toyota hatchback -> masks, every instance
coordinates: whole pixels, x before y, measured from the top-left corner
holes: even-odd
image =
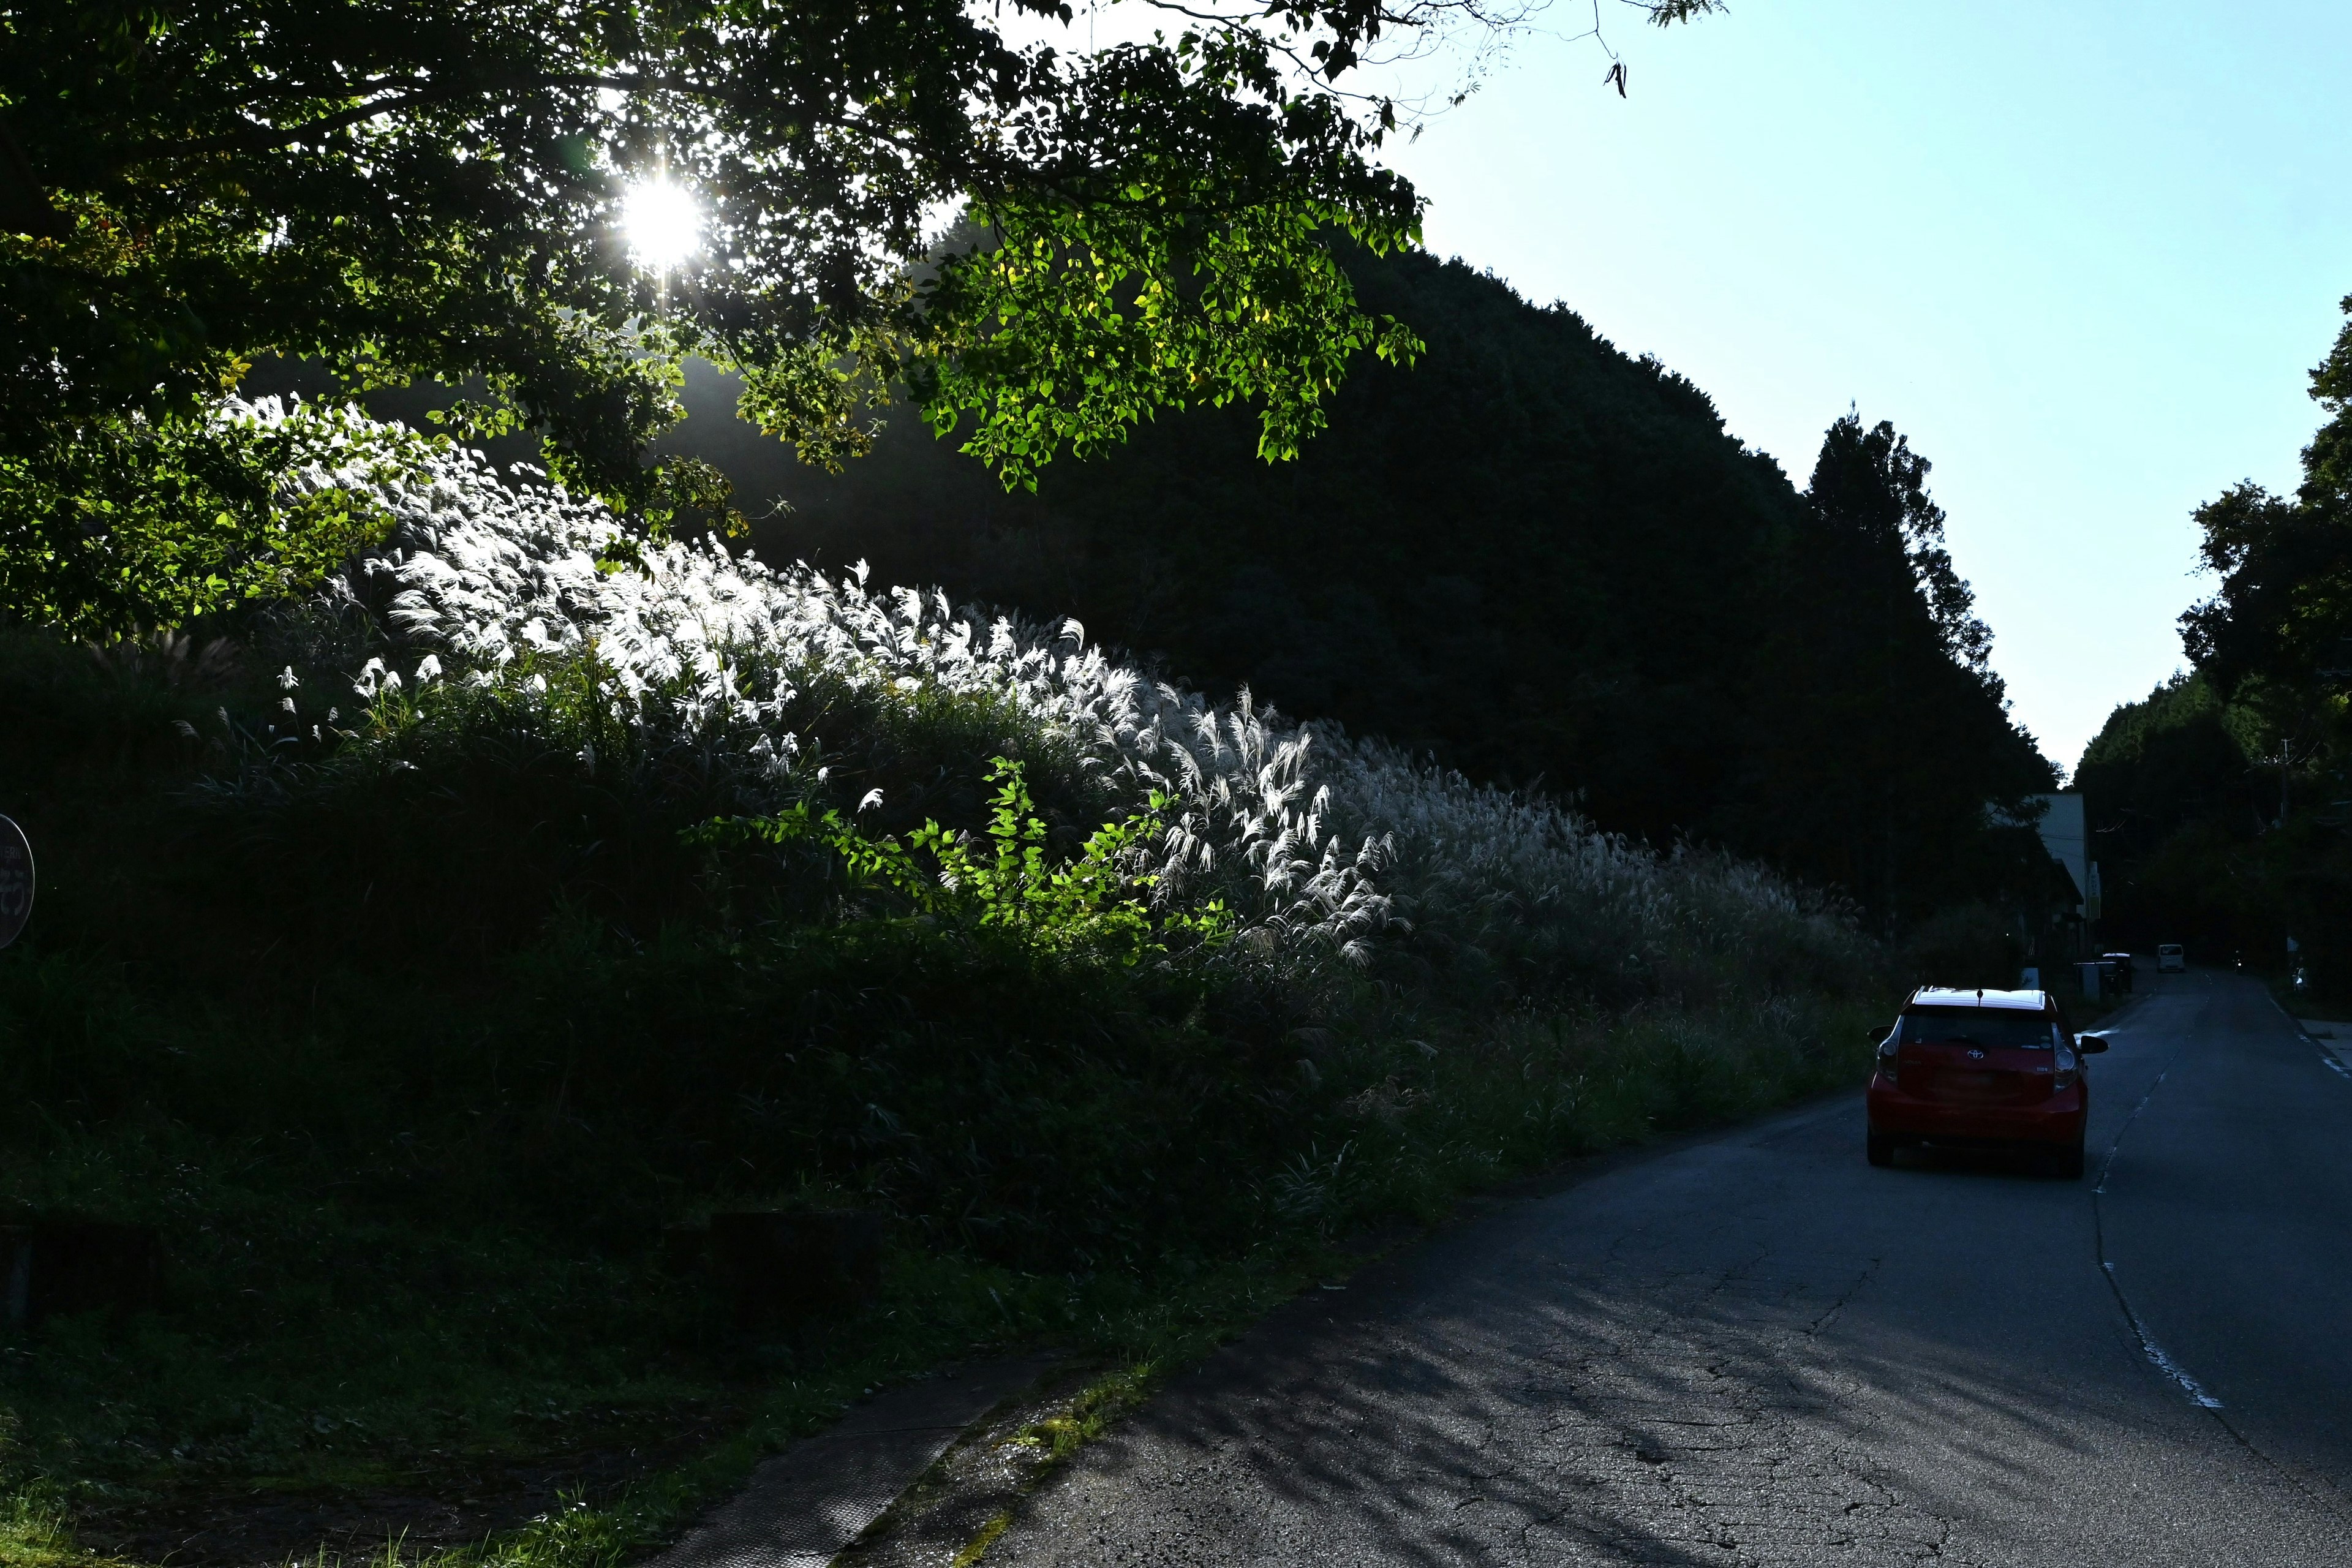
[[[2081,1177],[2089,1091],[2082,1058],[2108,1048],[2104,1036],[2074,1035],[2053,996],[2043,991],[1969,991],[1921,988],[1906,1003],[1893,1029],[1877,1042],[1876,1068],[1867,1090],[1867,1157],[1872,1165],[1889,1165],[1896,1150],[1906,1146],[2001,1147],[2041,1152],[2062,1177]]]

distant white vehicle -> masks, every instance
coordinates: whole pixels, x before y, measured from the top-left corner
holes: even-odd
[[[2158,973],[2185,973],[2185,953],[2182,944],[2168,943],[2158,946]]]

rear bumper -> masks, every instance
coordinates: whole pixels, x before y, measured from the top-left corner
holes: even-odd
[[[1967,1105],[1931,1100],[1913,1096],[1886,1082],[1884,1073],[1874,1075],[1865,1099],[1870,1131],[1906,1139],[1958,1143],[2021,1143],[2069,1145],[2081,1142],[2085,1122],[2087,1100],[2081,1083],[2032,1105]]]

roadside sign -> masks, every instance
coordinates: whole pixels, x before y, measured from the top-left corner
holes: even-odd
[[[29,915],[34,900],[35,868],[31,847],[20,827],[10,818],[0,815],[0,949],[9,945],[20,933]]]

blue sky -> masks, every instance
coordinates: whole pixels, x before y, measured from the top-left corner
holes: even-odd
[[[2190,509],[2242,477],[2286,489],[2320,414],[2305,389],[2352,292],[2352,0],[2239,5],[1990,0],[1736,0],[1732,13],[1662,33],[1602,0],[1608,42],[1628,65],[1628,98],[1601,85],[1611,58],[1590,38],[1526,37],[1471,99],[1391,157],[1430,197],[1427,244],[1496,272],[1538,303],[1561,299],[1628,353],[1653,353],[1712,394],[1736,436],[1774,455],[1801,485],[1824,427],[1848,407],[1891,420],[1930,461],[1958,567],[1974,584],[2018,717],[2066,769],[2116,701],[2138,697],[2181,664],[2175,617],[2200,594]],[[1590,25],[1591,1],[1564,0],[1538,19],[1559,35]]]

